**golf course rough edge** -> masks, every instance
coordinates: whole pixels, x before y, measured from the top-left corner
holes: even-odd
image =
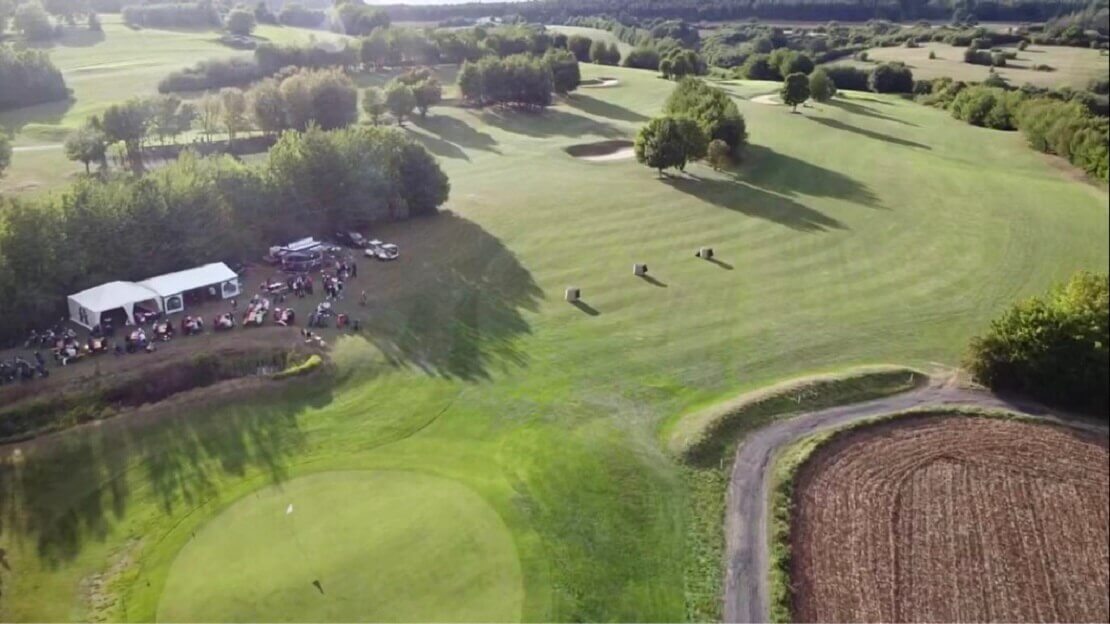
[[[496,510],[469,487],[450,479],[410,471],[356,470],[316,473],[257,490],[238,500],[199,528],[173,560],[156,610],[159,621],[520,621],[524,599],[523,576],[513,536]]]
[[[862,402],[915,389],[928,382],[927,375],[911,368],[891,365],[875,365],[848,369],[841,372],[797,378],[754,391],[685,415],[673,427],[668,437],[667,450],[683,463],[699,466],[710,466],[729,461],[736,444],[744,434],[789,414],[816,410],[837,405]]]
[[[923,407],[899,411],[864,419],[804,437],[789,444],[778,450],[773,461],[768,518],[769,526],[768,534],[770,558],[768,562],[769,620],[776,624],[787,624],[793,621],[792,612],[793,595],[790,575],[791,557],[791,522],[793,511],[794,483],[797,473],[815,452],[838,437],[862,429],[898,419],[919,416],[963,416],[1007,419],[1047,426],[1067,426],[1066,424],[1007,410],[970,407]]]

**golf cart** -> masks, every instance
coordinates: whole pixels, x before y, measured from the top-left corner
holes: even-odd
[[[399,256],[399,249],[396,244],[385,243],[376,239],[368,242],[365,252],[365,256],[384,261],[396,260]]]

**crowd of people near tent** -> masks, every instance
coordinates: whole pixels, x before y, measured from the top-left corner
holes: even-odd
[[[207,324],[201,315],[185,314],[176,323],[163,313],[137,310],[133,313],[137,325],[123,328],[121,336],[108,316],[90,330],[83,341],[65,319],[44,332],[32,331],[24,345],[28,355],[18,354],[0,361],[0,384],[49,376],[48,360],[42,354],[49,351],[56,366],[67,366],[95,355],[113,353],[117,356],[156,352],[160,343],[167,343],[179,336],[192,336],[204,333]],[[298,315],[292,307],[283,305],[290,294],[301,300],[312,296],[318,284],[322,288],[325,300],[318,303],[309,314],[301,334],[306,342],[324,346],[324,339],[312,329],[330,327],[357,332],[361,330],[361,322],[338,309],[349,280],[357,276],[357,264],[349,259],[336,259],[314,276],[310,272],[268,277],[241,310],[238,299],[229,299],[231,310],[216,314],[211,328],[218,332],[234,330],[238,324],[246,327],[270,324],[284,327],[296,325]],[[359,303],[366,305],[365,291]]]

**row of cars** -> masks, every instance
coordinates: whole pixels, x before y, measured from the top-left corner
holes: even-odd
[[[285,271],[293,273],[303,273],[317,270],[323,267],[326,261],[343,258],[346,254],[344,247],[320,241],[310,237],[283,245],[271,247],[265,259],[268,263],[279,266]],[[336,233],[336,240],[348,247],[361,250],[366,257],[384,261],[391,261],[400,257],[399,246],[374,239],[368,239],[359,233],[351,231]]]
[[[394,244],[384,242],[377,239],[368,239],[360,233],[352,231],[338,232],[336,235],[338,241],[353,248],[364,250],[364,255],[378,260],[389,261],[397,259],[400,255],[398,246]]]

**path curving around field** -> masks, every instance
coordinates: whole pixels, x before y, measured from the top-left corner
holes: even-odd
[[[776,422],[747,436],[737,450],[726,497],[725,544],[726,560],[723,614],[724,622],[769,622],[768,564],[769,560],[768,523],[770,484],[774,453],[784,446],[809,435],[885,414],[917,408],[971,407],[1005,409],[1037,417],[1049,422],[1064,422],[1048,414],[1046,408],[1030,402],[1006,400],[985,391],[956,386],[951,380],[935,380],[922,389],[881,399],[805,413]],[[1092,425],[1091,430],[1106,431]]]

